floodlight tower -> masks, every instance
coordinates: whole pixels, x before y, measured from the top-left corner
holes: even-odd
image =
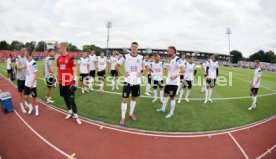
[[[107,45],[106,56],[108,56],[109,42],[109,29],[113,28],[112,27],[112,22],[108,21],[106,24],[107,32]]]
[[[230,53],[230,36],[232,33],[231,32],[231,28],[227,27],[229,28],[226,28],[226,34],[228,35],[228,39],[229,51],[229,55]]]

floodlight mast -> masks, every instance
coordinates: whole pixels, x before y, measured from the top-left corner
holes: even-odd
[[[231,32],[231,28],[227,27],[229,28],[226,28],[226,33],[228,36],[228,41],[229,51],[229,55],[230,53],[230,36],[232,33]]]
[[[112,22],[108,21],[106,24],[107,32],[107,46],[106,55],[107,57],[109,53],[108,48],[109,50],[109,31],[111,27],[112,29]]]

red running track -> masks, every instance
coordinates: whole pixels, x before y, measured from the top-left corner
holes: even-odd
[[[19,97],[17,94],[17,89],[7,81],[0,77],[0,89],[3,91],[8,91],[12,93],[16,112],[7,114],[0,113],[0,121],[1,125],[0,134],[0,156],[4,159],[19,159],[63,158],[67,158],[71,155],[76,158],[85,159],[93,158],[94,159],[160,159],[181,159],[185,158],[192,159],[200,159],[204,158],[217,159],[231,159],[256,158],[262,155],[266,159],[276,159],[276,121],[275,116],[263,122],[247,128],[216,133],[196,135],[168,135],[146,133],[132,132],[128,130],[105,127],[102,129],[89,121],[85,122],[79,127],[73,119],[69,120],[64,119],[65,115],[59,111],[40,102],[40,116],[38,117],[31,115],[22,114],[19,109]]]

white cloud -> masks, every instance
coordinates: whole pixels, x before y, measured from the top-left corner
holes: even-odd
[[[177,0],[155,0],[151,1],[139,0],[127,1],[129,0],[103,0],[99,1],[93,0],[41,0],[37,1],[33,0],[17,0],[13,1],[0,1],[1,31],[0,29],[1,40],[20,40],[25,42],[32,40],[49,40],[68,41],[78,45],[80,47],[85,44],[95,44],[105,48],[106,44],[106,32],[105,23],[112,20],[113,26],[110,33],[110,47],[129,47],[131,41],[139,41],[140,47],[159,48],[165,48],[169,45],[174,45],[180,49],[227,53],[228,47],[226,32],[226,27],[231,27],[233,33],[231,36],[231,48],[242,51],[247,56],[259,49],[268,50],[276,50],[276,31],[275,27],[276,21],[276,10],[272,7],[276,5],[275,0],[248,0],[238,1],[222,0],[218,1],[214,0],[189,0],[185,1]]]

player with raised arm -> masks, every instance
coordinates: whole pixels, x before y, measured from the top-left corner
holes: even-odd
[[[217,60],[217,56],[212,56],[210,61],[208,63],[206,68],[207,76],[206,84],[207,84],[205,95],[205,99],[204,103],[206,104],[209,100],[209,102],[213,102],[213,100],[211,98],[213,90],[214,86],[215,87],[217,76],[218,78],[219,70],[219,64]]]
[[[182,88],[180,94],[179,98],[178,103],[181,103],[182,98],[183,94],[183,93],[188,86],[188,88],[186,92],[185,100],[188,102],[189,102],[189,99],[188,99],[192,86],[194,80],[194,76],[195,76],[197,71],[196,66],[197,65],[193,62],[193,58],[191,55],[188,59],[188,62],[184,65],[186,65],[185,68],[185,73],[183,85],[183,90]]]
[[[132,42],[131,45],[131,51],[130,53],[120,57],[118,62],[115,66],[115,69],[118,71],[119,75],[124,77],[124,83],[122,96],[121,111],[121,116],[120,125],[123,126],[125,125],[125,117],[127,109],[127,105],[128,99],[131,93],[130,111],[128,116],[131,120],[136,121],[136,118],[134,114],[134,110],[136,105],[137,96],[138,98],[140,95],[140,90],[141,78],[146,72],[147,74],[147,67],[145,67],[145,69],[142,74],[141,71],[143,67],[143,56],[139,55],[138,52],[138,43],[136,42]],[[120,65],[124,65],[124,68],[125,72],[124,74],[120,68]]]
[[[103,92],[104,90],[103,91],[105,76],[107,62],[107,58],[104,55],[104,51],[102,51],[101,50],[100,55],[101,56],[97,57],[97,65],[96,70],[97,68],[97,73],[98,79],[100,83],[100,86],[99,91]]]
[[[251,83],[250,88],[251,86],[251,91],[250,95],[252,98],[252,106],[247,109],[250,110],[251,110],[256,108],[257,104],[257,96],[260,85],[261,77],[262,72],[260,66],[260,62],[261,61],[257,60],[255,62],[255,67],[253,81]]]
[[[58,45],[58,53],[60,54],[57,60],[57,72],[56,76],[57,76],[59,81],[60,95],[61,96],[63,97],[67,107],[68,111],[68,113],[65,118],[66,120],[72,117],[76,119],[77,124],[81,125],[82,123],[78,116],[77,111],[77,107],[75,101],[75,92],[77,88],[76,89],[75,83],[77,79],[76,75],[76,71],[75,67],[76,67],[74,60],[74,56],[66,51],[67,46],[67,42],[63,42]]]
[[[183,85],[185,80],[184,79],[184,73],[180,75],[180,82],[178,87],[177,94],[177,96],[179,92],[180,94],[182,90],[182,95],[184,90],[182,88]],[[184,64],[184,67],[186,67],[186,62],[187,62],[186,58],[186,54],[184,53],[182,53],[181,58]]]
[[[168,100],[168,96],[170,96],[171,106],[170,111],[166,116],[166,118],[170,118],[173,116],[176,103],[175,98],[178,87],[180,80],[180,75],[184,73],[185,71],[184,63],[182,59],[176,56],[176,48],[173,46],[169,46],[167,52],[171,60],[170,63],[168,74],[166,82],[166,85],[164,89],[164,95],[163,104],[161,109],[157,109],[156,111],[164,113],[165,111],[166,113],[166,108],[169,98]]]
[[[87,85],[87,84],[89,80],[89,62],[88,53],[86,52],[84,52],[82,57],[79,59],[78,66],[80,74],[80,78],[82,93],[87,92],[89,92]]]
[[[37,65],[35,61],[32,57],[32,50],[29,48],[27,48],[27,56],[26,67],[27,65],[26,72],[25,88],[24,90],[25,100],[27,101],[29,110],[28,111],[29,116],[31,114],[33,110],[33,106],[35,106],[35,116],[39,116],[39,108],[37,104],[37,90],[36,88],[37,84],[36,79],[37,81],[37,72],[38,70]],[[32,96],[32,103],[30,100],[30,96]]]
[[[54,59],[55,61],[54,55],[54,51],[53,49],[49,49],[48,51],[48,55],[44,58],[43,63],[43,70],[44,78],[46,82],[47,87],[46,92],[46,103],[54,103],[54,101],[53,101],[51,96],[50,95],[53,87],[54,87],[56,80],[54,74],[53,65]]]
[[[92,50],[89,55],[88,57],[89,59],[89,71],[90,69],[89,76],[89,90],[92,90],[90,91],[94,90],[93,87],[95,79],[96,70],[96,66],[97,58],[95,54],[95,50]]]
[[[149,71],[148,74],[148,82],[146,86],[146,88],[145,95],[146,95],[150,96],[151,90],[150,90],[153,83],[151,71]],[[148,59],[145,59],[144,61],[144,65],[146,68],[147,66],[149,70],[152,66],[153,61],[154,63],[154,57],[151,53],[148,57]]]
[[[204,74],[203,80],[202,84],[201,93],[206,92],[206,87],[207,73],[206,71],[207,67],[208,64],[211,59],[211,57],[209,56],[207,61],[202,62],[201,67],[202,70]]]
[[[112,92],[116,87],[116,90],[119,90],[118,83],[119,85],[118,80],[118,73],[115,68],[116,63],[117,65],[118,59],[120,54],[115,50],[112,51],[112,55],[108,60],[108,72],[112,77]]]
[[[152,64],[151,68],[148,70],[152,72],[151,74],[152,76],[153,84],[154,94],[154,98],[152,102],[156,102],[157,100],[157,89],[159,86],[160,92],[160,102],[163,103],[163,74],[165,67],[164,62],[160,61],[160,56],[161,55],[158,54],[154,55],[154,59],[155,59],[153,63]]]

